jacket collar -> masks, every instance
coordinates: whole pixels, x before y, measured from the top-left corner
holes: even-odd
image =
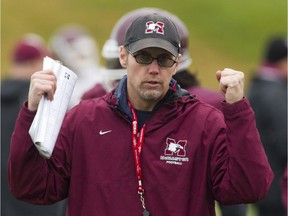
[[[132,113],[129,106],[127,102],[127,75],[125,75],[119,82],[117,87],[116,88],[112,93],[113,94],[112,98],[117,100],[115,102],[114,100],[114,105],[117,105],[119,109],[131,118],[132,117]],[[172,101],[184,97],[182,96],[186,96],[190,95],[189,92],[181,88],[173,78],[172,78],[169,85],[169,89],[165,96],[155,107],[153,111],[153,112],[158,109],[161,104],[168,104]]]

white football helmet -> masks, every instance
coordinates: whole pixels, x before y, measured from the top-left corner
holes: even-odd
[[[69,24],[71,25],[66,25],[56,30],[52,36],[50,40],[50,44],[51,49],[64,64],[73,70],[77,73],[81,73],[84,69],[85,71],[88,67],[95,66],[99,67],[99,59],[97,41],[93,38],[88,30],[83,27],[79,25]]]

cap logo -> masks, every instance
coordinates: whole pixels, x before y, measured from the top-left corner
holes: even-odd
[[[146,23],[146,28],[145,33],[147,34],[155,32],[156,33],[164,35],[164,23],[159,21],[158,20],[155,24],[153,21],[149,21],[147,22]]]

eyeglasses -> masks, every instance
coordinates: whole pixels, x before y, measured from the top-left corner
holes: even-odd
[[[156,57],[154,57],[147,53],[141,52],[133,54],[127,49],[128,52],[135,58],[136,62],[140,64],[144,64],[148,65],[151,64],[154,59],[156,59],[159,66],[164,67],[171,67],[178,61],[176,61],[168,56],[167,54],[160,55]]]

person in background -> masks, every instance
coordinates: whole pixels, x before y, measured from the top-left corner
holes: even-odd
[[[259,67],[256,71],[248,89],[248,97],[255,112],[256,121],[262,142],[272,169],[275,175],[275,178],[267,196],[262,200],[256,203],[260,216],[284,216],[286,213],[281,200],[281,189],[280,182],[287,165],[287,37],[276,36],[270,38],[267,42],[264,50],[262,61]]]
[[[54,32],[51,37],[49,41],[49,46],[55,56],[55,58],[59,60],[66,66],[76,73],[78,77],[70,102],[69,108],[71,108],[77,104],[78,104],[81,99],[81,96],[96,83],[102,83],[101,67],[99,63],[99,58],[97,41],[93,37],[89,30],[80,25],[76,24],[70,24],[61,27]]]
[[[8,77],[1,81],[1,216],[65,216],[65,202],[63,201],[53,205],[45,206],[32,205],[16,199],[10,192],[8,182],[8,160],[11,136],[14,129],[14,125],[20,108],[25,100],[27,100],[30,80],[33,71],[37,71],[42,69],[43,58],[45,55],[49,55],[44,39],[38,35],[33,33],[29,33],[20,38],[13,48],[11,55],[11,65]]]

